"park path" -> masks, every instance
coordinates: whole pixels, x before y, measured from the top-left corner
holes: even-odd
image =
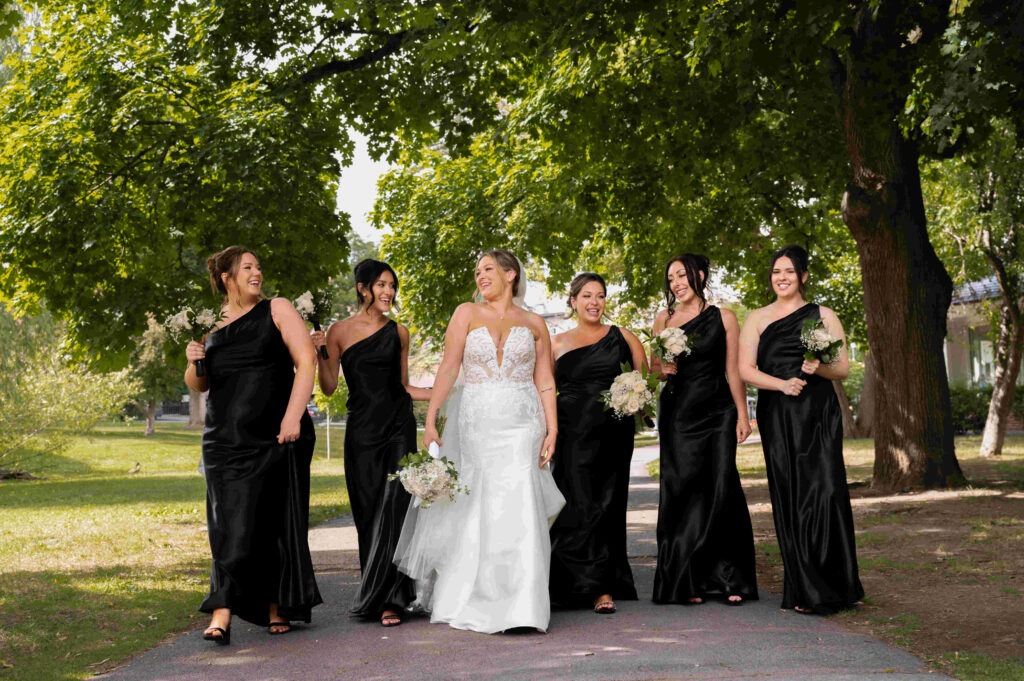
[[[268,637],[266,630],[237,620],[232,629],[232,645],[222,648],[201,640],[196,630],[134,658],[124,667],[99,678],[109,681],[170,681],[182,679],[210,681],[263,681],[378,680],[439,681],[464,679],[571,680],[758,679],[765,681],[869,681],[873,680],[934,681],[950,677],[927,672],[918,658],[874,639],[849,632],[826,619],[779,610],[780,596],[761,591],[761,600],[736,608],[712,601],[702,606],[657,606],[650,602],[656,549],[657,483],[646,474],[646,463],[657,456],[657,446],[638,449],[634,455],[628,515],[629,551],[641,601],[620,603],[617,614],[598,616],[589,611],[553,611],[549,632],[485,635],[430,624],[425,618],[412,618],[401,626],[388,629],[348,618],[347,610],[358,582],[357,541],[350,516],[342,516],[310,531],[310,542],[325,604],[314,610],[314,621],[285,636]]]

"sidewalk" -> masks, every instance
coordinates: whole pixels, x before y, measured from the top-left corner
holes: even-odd
[[[310,531],[310,544],[326,604],[314,609],[314,622],[286,636],[269,637],[264,629],[235,620],[230,647],[214,647],[193,631],[134,659],[126,667],[99,678],[115,681],[234,680],[362,680],[534,679],[545,680],[763,679],[767,681],[865,681],[897,678],[903,681],[941,680],[950,677],[926,673],[919,659],[874,639],[844,631],[826,619],[779,610],[780,597],[761,591],[761,600],[736,608],[712,601],[702,606],[656,606],[650,600],[654,568],[658,486],[646,473],[646,463],[658,455],[657,446],[637,449],[634,456],[628,516],[629,551],[641,601],[620,603],[617,614],[602,617],[589,611],[553,611],[549,633],[486,635],[429,624],[425,618],[413,618],[395,629],[349,619],[346,612],[358,582],[355,529],[346,515]]]

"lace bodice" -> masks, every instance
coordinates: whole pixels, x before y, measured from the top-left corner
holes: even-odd
[[[530,328],[523,326],[516,326],[511,328],[504,344],[501,363],[498,362],[498,350],[486,326],[475,328],[467,334],[463,357],[463,370],[464,380],[467,385],[488,384],[532,384],[535,364],[535,342]]]

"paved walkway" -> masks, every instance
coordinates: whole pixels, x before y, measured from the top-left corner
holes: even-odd
[[[164,681],[198,679],[213,681],[360,680],[538,679],[547,680],[761,679],[767,681],[872,680],[931,681],[950,678],[922,671],[921,660],[872,638],[848,632],[826,619],[779,610],[780,597],[761,591],[761,600],[736,608],[714,601],[702,606],[657,606],[650,602],[656,549],[654,535],[657,512],[657,484],[646,473],[646,463],[657,456],[657,447],[645,447],[635,452],[628,517],[630,553],[641,601],[619,603],[618,613],[601,617],[588,611],[554,611],[548,634],[530,633],[486,635],[456,630],[417,617],[390,630],[346,617],[358,580],[355,529],[345,515],[309,533],[321,590],[327,603],[314,610],[314,622],[286,636],[269,637],[264,629],[235,620],[231,646],[224,648],[202,641],[197,630],[135,658],[125,667],[100,678],[112,681]]]

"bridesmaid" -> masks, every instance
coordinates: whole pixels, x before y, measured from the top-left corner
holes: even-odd
[[[606,288],[603,278],[595,273],[582,273],[572,280],[568,302],[573,315],[580,315],[576,328],[553,337],[552,344],[557,392],[558,434],[552,474],[567,502],[551,529],[552,557],[549,589],[552,601],[568,605],[587,604],[600,614],[615,613],[615,600],[637,600],[637,595],[626,552],[626,507],[634,431],[633,419],[617,419],[600,401],[600,391],[608,389],[624,363],[637,367],[645,363],[643,346],[631,331],[601,323],[605,310]]]
[[[385,478],[399,468],[399,460],[416,449],[416,429],[411,400],[429,400],[430,390],[408,386],[408,361],[409,333],[405,327],[385,317],[395,303],[399,280],[389,264],[366,258],[353,268],[360,312],[331,326],[326,335],[322,332],[312,333],[314,346],[327,345],[329,360],[317,355],[319,384],[326,396],[337,390],[340,364],[349,390],[344,450],[346,481],[357,531],[362,579],[350,613],[365,619],[378,619],[385,628],[401,624],[401,611],[414,600],[414,582],[399,572],[392,559],[411,497],[397,480],[389,482]]]
[[[759,389],[757,415],[766,461],[773,515],[784,567],[783,609],[793,608],[802,613],[831,613],[854,604],[865,595],[858,576],[853,521],[842,453],[842,427],[840,407],[831,380],[845,378],[849,370],[842,325],[833,311],[804,300],[808,255],[800,246],[786,246],[772,256],[770,282],[776,298],[772,304],[749,313],[741,334],[740,369],[743,379]],[[820,318],[834,337],[844,339],[844,347],[835,363],[825,366],[817,360],[804,361],[800,335],[805,320]]]
[[[314,352],[302,319],[288,300],[262,298],[262,278],[259,261],[251,251],[234,245],[210,257],[207,262],[212,287],[224,296],[223,319],[203,343],[190,342],[185,351],[189,361],[184,381],[197,392],[209,390],[205,429],[202,441],[202,467],[207,484],[207,524],[213,561],[209,594],[199,609],[213,616],[203,638],[228,645],[232,613],[254,624],[268,626],[270,635],[291,632],[290,620],[310,621],[311,608],[322,602],[315,580],[307,539],[310,480],[309,468],[316,436],[306,406],[313,388]],[[197,377],[193,361],[205,358],[206,376]]]
[[[681,328],[688,336],[691,351],[673,363],[663,363],[652,356],[652,365],[666,383],[660,396],[659,419],[661,470],[660,498],[657,531],[658,554],[653,593],[654,603],[702,604],[708,591],[721,591],[727,604],[736,606],[758,598],[752,525],[736,465],[736,447],[752,432],[747,415],[745,387],[740,377],[737,360],[740,329],[734,312],[708,305],[705,294],[709,273],[709,261],[704,255],[681,254],[668,261],[665,276],[666,309],[658,312],[651,332],[656,335],[667,327]]]

